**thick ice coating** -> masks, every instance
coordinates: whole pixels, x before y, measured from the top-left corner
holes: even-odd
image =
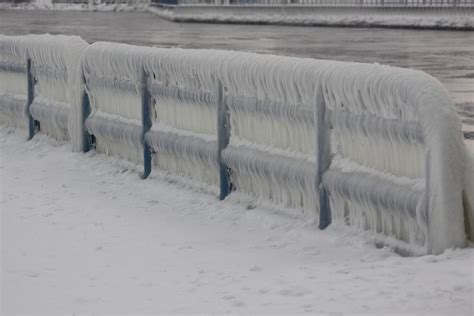
[[[161,168],[171,168],[182,174],[193,176],[189,161],[212,167],[215,148],[209,141],[209,137],[215,141],[217,107],[215,103],[217,80],[224,86],[225,105],[230,114],[231,128],[231,147],[224,149],[223,158],[231,169],[235,186],[260,198],[268,198],[292,208],[300,208],[310,213],[318,213],[317,190],[311,180],[319,165],[315,158],[315,138],[318,132],[315,122],[316,92],[320,86],[329,114],[333,161],[326,179],[334,219],[379,232],[412,243],[430,252],[438,252],[448,246],[462,246],[464,242],[463,211],[463,197],[467,159],[461,136],[461,126],[447,92],[437,80],[421,72],[373,64],[347,63],[225,51],[142,48],[112,43],[95,43],[86,51],[84,67],[92,98],[98,100],[95,109],[139,121],[139,85],[144,72],[148,78],[148,88],[154,100],[153,129],[173,129],[174,137],[161,131],[153,137],[156,157]],[[388,220],[373,219],[360,225],[351,219],[360,217],[360,208],[344,206],[339,200],[361,205]],[[357,172],[343,174],[339,160],[356,166]],[[417,190],[413,191],[410,184],[400,185],[397,177],[416,184]],[[402,221],[405,225],[391,224],[390,230],[385,222],[395,223]],[[204,141],[198,152],[192,147]],[[186,133],[197,137],[194,142]]]
[[[20,109],[14,111],[23,115],[12,121],[25,128],[26,123],[27,67],[27,60],[31,62],[31,73],[34,79],[34,101],[31,107],[31,114],[35,120],[39,121],[42,126],[42,131],[58,139],[63,140],[71,139],[75,150],[79,149],[80,137],[82,133],[82,127],[78,119],[80,108],[81,86],[77,83],[80,78],[80,62],[84,49],[89,45],[78,36],[48,35],[10,36],[0,35],[0,99],[8,95],[15,100],[24,102]],[[12,103],[6,102],[0,104],[10,104],[12,110]]]
[[[95,137],[97,150],[122,157],[138,163],[143,159],[143,144],[151,146],[155,167],[212,184],[218,184],[220,163],[228,168],[234,189],[249,193],[257,199],[270,200],[314,219],[318,218],[320,188],[315,181],[322,165],[317,140],[328,133],[331,163],[328,170],[323,170],[322,185],[328,193],[333,222],[373,231],[387,243],[412,253],[440,253],[446,248],[463,246],[466,241],[465,235],[474,224],[474,167],[463,143],[460,121],[446,90],[437,80],[422,72],[373,64],[349,63],[227,51],[150,48],[102,42],[87,46],[79,38],[43,37],[49,48],[41,46],[41,37],[32,36],[18,39],[0,37],[0,118],[21,116],[24,97],[24,60],[31,57],[33,74],[38,80],[37,95],[31,107],[31,114],[46,125],[44,131],[61,139],[67,125],[76,149],[82,142],[82,93],[87,93],[92,108],[84,127]],[[222,146],[217,144],[220,110],[229,115],[230,142]],[[150,108],[151,131],[145,128],[146,115],[143,108]],[[63,109],[72,106],[74,110],[68,112]],[[324,107],[325,117],[318,115]],[[71,114],[66,125],[66,112]]]

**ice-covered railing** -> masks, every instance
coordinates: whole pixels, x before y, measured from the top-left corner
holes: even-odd
[[[88,44],[78,37],[43,35],[30,35],[20,37],[0,36],[0,119],[12,125],[28,129],[29,138],[33,137],[34,133],[38,129],[60,140],[66,140],[71,138],[71,134],[80,133],[81,129],[80,122],[74,120],[77,116],[75,111],[80,108],[80,90],[77,85],[78,74],[81,55]],[[78,138],[72,136],[73,140]]]
[[[148,175],[152,164],[161,169],[220,186],[222,199],[233,189],[246,192],[258,199],[271,200],[288,208],[301,211],[304,216],[319,219],[322,229],[332,222],[373,231],[381,243],[389,243],[408,253],[438,253],[446,248],[464,245],[468,219],[473,203],[473,192],[467,192],[467,155],[462,140],[461,125],[447,92],[439,82],[422,72],[377,65],[335,62],[224,51],[144,48],[110,43],[94,43],[84,54],[84,75],[91,106],[91,115],[86,121],[87,130],[96,140],[98,150],[145,162],[144,176]]]
[[[28,128],[27,102],[28,104],[27,62],[25,44],[25,37],[12,37],[0,36],[0,122],[3,124],[23,128]]]
[[[0,41],[0,118],[2,122],[30,128],[31,137],[35,126],[58,139],[71,139],[76,150],[80,145],[85,152],[93,145],[99,151],[144,164],[143,178],[148,177],[152,167],[220,187],[222,200],[234,190],[246,192],[259,200],[269,200],[317,221],[323,229],[331,223],[373,231],[377,241],[411,254],[440,253],[446,248],[464,246],[468,234],[473,239],[474,167],[463,144],[460,121],[446,90],[437,80],[422,72],[373,64],[348,63],[226,51],[148,48],[101,42],[89,46],[78,38],[44,36],[2,37]]]

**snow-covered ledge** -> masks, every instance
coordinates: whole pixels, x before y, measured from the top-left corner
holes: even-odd
[[[177,22],[185,22],[261,24],[305,25],[319,26],[323,25],[332,26],[360,26],[397,27],[473,30],[474,26],[474,7],[434,7],[424,6],[420,7],[412,6],[407,7],[399,6],[365,6],[349,5],[345,6],[288,4],[282,5],[240,5],[180,4],[176,6],[172,5],[151,6],[149,10],[163,18]]]

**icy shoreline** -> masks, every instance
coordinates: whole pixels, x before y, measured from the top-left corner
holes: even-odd
[[[239,6],[235,5],[229,6],[201,5],[181,5],[176,6],[150,7],[150,11],[161,17],[176,22],[251,24],[266,24],[312,26],[374,27],[403,28],[414,28],[464,30],[474,30],[474,10],[470,8],[446,8],[442,10],[435,8],[390,8],[368,7],[330,7],[293,5],[275,6]]]

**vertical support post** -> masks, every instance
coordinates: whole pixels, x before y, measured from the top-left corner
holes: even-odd
[[[83,92],[82,98],[81,105],[82,103],[81,109],[82,113],[81,114],[81,124],[83,136],[83,152],[85,153],[89,151],[90,151],[92,143],[91,137],[89,134],[85,125],[85,123],[91,112],[90,103],[90,101],[88,95],[86,91]]]
[[[429,148],[426,152],[425,163],[425,191],[426,205],[427,227],[427,254],[433,254],[433,245],[432,234],[433,234],[430,215],[430,211],[431,205],[430,206],[431,190],[431,151]]]
[[[318,87],[316,95],[315,113],[316,135],[317,166],[316,181],[316,185],[319,191],[319,206],[320,210],[319,227],[321,229],[325,229],[331,222],[331,213],[328,193],[324,186],[323,179],[323,175],[329,168],[331,160],[330,154],[330,124],[329,124],[326,112],[326,106],[323,91],[321,84]]]
[[[35,122],[31,114],[30,109],[32,103],[34,99],[34,80],[31,68],[32,67],[32,63],[30,58],[28,58],[27,61],[27,67],[26,71],[27,79],[27,97],[26,112],[28,119],[28,136],[27,140],[31,140],[34,137],[35,133]]]
[[[226,164],[223,162],[222,155],[222,151],[228,146],[230,139],[230,119],[229,112],[224,100],[224,96],[222,83],[220,79],[217,79],[216,92],[217,118],[217,128],[218,148],[217,157],[219,166],[220,188],[220,195],[219,199],[224,200],[226,196],[230,194],[230,186],[231,186],[228,168]]]
[[[145,137],[151,128],[152,123],[151,120],[151,103],[151,99],[150,94],[148,88],[148,76],[143,68],[141,74],[141,109],[142,125],[141,140],[143,147],[143,151],[144,169],[140,176],[143,180],[147,178],[151,172],[151,149]]]

